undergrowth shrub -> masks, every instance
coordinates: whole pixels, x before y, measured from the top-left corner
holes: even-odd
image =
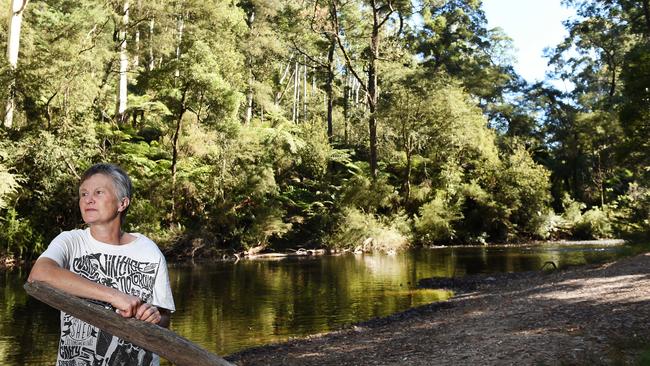
[[[37,233],[35,233],[28,218],[19,218],[15,209],[11,208],[6,211],[5,216],[1,218],[0,225],[0,243],[4,243],[4,247],[0,247],[0,255],[5,254],[11,256],[16,256],[19,258],[28,258],[39,253],[44,249],[43,238]]]
[[[604,239],[613,237],[615,232],[615,218],[620,215],[615,204],[610,205],[606,205],[601,208],[595,206],[585,211],[586,205],[573,199],[566,193],[562,200],[562,204],[564,211],[555,225],[555,229],[558,237],[578,239]]]
[[[343,185],[341,203],[346,206],[359,208],[365,212],[374,212],[381,211],[390,212],[397,206],[400,199],[395,187],[390,184],[385,177],[379,177],[374,181],[370,178],[362,174],[355,174]]]
[[[534,219],[536,222],[534,225],[536,228],[534,235],[539,238],[547,240],[550,239],[557,239],[561,227],[564,221],[561,215],[556,214],[553,210],[549,208],[545,211],[538,214]]]
[[[650,188],[641,186],[637,183],[631,183],[626,194],[619,197],[619,206],[615,220],[615,225],[616,231],[625,237],[636,240],[650,240]]]
[[[503,232],[497,234],[503,238],[494,237],[498,240],[507,240],[524,237],[532,237],[541,231],[546,220],[541,216],[548,210],[550,199],[550,172],[544,167],[536,163],[522,144],[515,144],[508,155],[503,158],[503,166],[498,171],[496,183],[491,193],[497,209],[499,226]]]
[[[331,248],[340,249],[344,249],[361,250],[365,252],[376,251],[383,251],[385,252],[404,249],[409,246],[408,231],[409,223],[404,215],[395,215],[389,218],[383,220],[371,213],[365,213],[358,209],[354,208],[345,208],[342,213],[342,217],[337,229],[330,235],[327,241]]]
[[[453,225],[455,221],[462,219],[462,215],[459,211],[457,207],[450,207],[442,192],[438,191],[435,198],[421,206],[419,211],[419,215],[415,217],[414,222],[415,232],[417,235],[417,240],[424,243],[430,243],[453,240],[456,234]]]
[[[593,207],[584,213],[574,229],[574,234],[576,238],[583,239],[603,239],[612,237],[613,231],[612,222],[605,206],[604,209],[597,207]]]

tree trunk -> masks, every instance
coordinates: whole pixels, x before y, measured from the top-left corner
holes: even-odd
[[[370,149],[370,170],[371,176],[375,181],[377,177],[377,129],[376,108],[379,95],[379,91],[377,83],[377,61],[379,57],[379,49],[380,37],[379,33],[380,27],[377,10],[373,13],[374,22],[371,36],[370,53],[368,63],[368,93],[367,98],[370,115],[369,116],[368,122]]]
[[[294,123],[298,123],[299,113],[299,81],[300,79],[299,64],[296,60],[294,68],[294,83],[292,111],[292,120]]]
[[[333,139],[333,86],[335,77],[334,70],[334,58],[336,43],[336,39],[333,35],[330,40],[330,46],[328,51],[327,66],[327,76],[325,88],[326,92],[327,104],[327,134],[329,142],[331,143]]]
[[[127,107],[127,86],[128,82],[127,77],[129,58],[128,60],[127,45],[127,29],[129,21],[129,1],[125,0],[124,2],[122,23],[118,41],[120,64],[117,108],[116,119],[119,123],[124,122],[125,114]]]
[[[411,185],[410,181],[412,170],[412,159],[413,151],[410,147],[406,147],[406,170],[404,186],[404,206],[407,206],[410,199],[410,195]],[[408,142],[407,145],[411,145]]]
[[[248,88],[246,96],[246,109],[244,119],[244,124],[249,125],[252,119],[253,109],[253,90],[254,76],[252,71],[253,65],[253,61],[251,56],[249,55],[246,60],[246,64],[248,68],[249,77],[248,80]],[[247,23],[249,30],[252,30],[255,18],[255,11],[252,11],[248,14]]]
[[[305,65],[304,63],[303,70],[303,96],[302,100],[303,112],[303,121],[307,122],[307,118],[308,118],[307,114],[308,102],[308,90],[307,69],[306,55],[304,58]]]
[[[183,116],[187,109],[186,104],[185,105],[187,91],[183,90],[181,99],[174,133],[172,139],[172,155],[171,174],[172,182],[171,203],[170,222],[173,224],[175,220],[176,202],[176,178],[177,174],[178,152],[178,142],[179,138],[182,128],[182,120]]]
[[[155,61],[153,49],[153,45],[154,41],[153,40],[155,25],[155,18],[150,19],[149,28],[149,55],[148,66],[148,70],[151,71],[155,68]]]
[[[277,92],[275,96],[274,101],[275,105],[279,105],[280,102],[290,83],[291,82],[287,81],[287,87]],[[290,59],[279,81],[279,85],[281,88],[284,83],[285,78],[287,78],[289,70],[291,69],[291,59]]]
[[[349,130],[350,107],[350,103],[352,92],[351,80],[350,76],[346,73],[346,80],[344,88],[344,97],[343,104],[344,112],[343,110],[344,118],[344,143],[347,144],[349,140],[349,135],[348,128]]]
[[[608,92],[610,104],[611,103],[616,91],[617,77],[616,73],[617,69],[616,58],[614,53],[615,51],[610,52],[612,53],[606,52],[607,67],[611,70],[610,84],[609,93]]]
[[[354,98],[355,104],[354,102],[355,107],[357,107],[359,103],[359,93],[361,89],[361,83],[360,83],[355,79],[354,81],[353,79],[354,91]]]
[[[137,70],[140,64],[140,26],[139,24],[136,26],[134,38],[135,48],[135,52],[133,60],[133,68]],[[138,0],[137,5],[137,13],[140,14],[142,13],[142,5],[141,1],[143,0]]]
[[[597,161],[597,182],[599,190],[600,200],[600,206],[603,210],[605,207],[605,196],[604,173],[603,173],[601,157],[600,151],[596,151]]]
[[[171,201],[170,224],[175,224],[176,216],[176,181],[178,157],[178,142],[182,128],[182,120],[183,116],[187,110],[186,102],[187,94],[187,87],[183,87],[178,112],[175,131],[172,138],[172,155],[171,176],[172,180],[171,195]],[[181,47],[183,38],[184,26],[184,16],[181,2],[181,10],[179,14],[177,26],[178,40],[176,51],[176,57],[178,61],[181,56]],[[175,84],[179,84],[180,75],[180,71],[177,67],[175,71]]]
[[[181,11],[178,18],[177,25],[177,34],[178,36],[176,52],[176,61],[180,60],[181,54],[181,47],[183,39],[184,27],[184,16],[181,9]],[[180,70],[177,68],[175,71],[175,76],[177,79],[180,75]],[[182,7],[182,2],[181,5]]]
[[[14,71],[17,67],[22,21],[22,16],[28,0],[12,0],[11,15],[10,13],[9,22],[7,46],[7,57],[10,68]],[[12,79],[9,85],[9,96],[5,107],[4,120],[4,126],[7,128],[11,128],[13,124],[13,119],[15,107],[15,78],[12,77]]]
[[[248,88],[246,96],[246,108],[244,122],[245,125],[249,125],[251,123],[253,111],[253,75],[252,70],[249,69],[249,73]],[[252,67],[249,59],[247,63],[249,67]]]
[[[384,6],[378,6],[377,0],[370,0],[370,7],[372,10],[373,22],[370,40],[370,52],[368,52],[367,65],[367,84],[363,84],[366,95],[366,104],[369,110],[368,126],[370,145],[370,154],[369,160],[372,180],[376,180],[378,167],[377,156],[377,103],[379,98],[378,77],[377,63],[380,55],[380,30],[395,11],[392,2],[388,1]],[[363,81],[355,70],[341,38],[337,36],[337,42],[346,61],[346,65],[359,83],[362,85]],[[333,7],[331,12],[335,28],[338,29],[339,25],[337,14],[338,1],[331,1],[330,4]]]

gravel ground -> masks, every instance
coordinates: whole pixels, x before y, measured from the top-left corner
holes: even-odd
[[[286,343],[251,349],[226,357],[237,365],[524,365],[637,365],[640,354],[650,347],[650,252],[603,265],[578,267],[548,272],[531,272],[449,279],[428,279],[421,281],[421,286],[454,289],[458,295],[448,301],[420,307],[385,318],[375,319],[344,330],[290,341]]]

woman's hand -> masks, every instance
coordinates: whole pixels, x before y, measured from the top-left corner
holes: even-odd
[[[158,308],[148,303],[143,303],[138,307],[137,311],[134,316],[137,319],[154,324],[158,324],[161,320],[162,316]]]
[[[114,290],[115,294],[111,300],[111,304],[116,310],[120,315],[126,318],[135,317],[138,311],[142,304],[142,301],[138,297],[127,294],[122,292],[118,290]]]
[[[149,303],[143,303],[140,298],[115,290],[117,294],[113,296],[111,304],[117,311],[120,315],[126,318],[130,317],[164,327],[168,327],[169,325],[170,315],[168,310],[159,308]]]

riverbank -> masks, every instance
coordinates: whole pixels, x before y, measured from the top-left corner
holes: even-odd
[[[284,252],[274,252],[270,251],[262,252],[254,250],[239,252],[228,250],[206,250],[201,244],[182,251],[172,248],[161,248],[166,257],[168,263],[206,263],[222,261],[238,261],[243,259],[256,260],[279,260],[291,257],[305,257],[319,255],[339,255],[351,252],[358,254],[363,254],[363,250],[355,249],[306,249],[302,248],[288,249]],[[534,241],[529,243],[491,244],[484,246],[489,248],[502,247],[520,247],[550,245],[560,245],[564,246],[581,245],[615,246],[626,244],[624,239],[601,239],[599,240],[582,240]],[[10,255],[0,255],[0,270],[4,270],[23,266],[31,266],[35,260],[29,261]],[[430,246],[429,249],[444,248],[461,248],[480,247],[480,245],[446,245],[444,246]]]
[[[229,360],[239,365],[470,365],[596,365],[643,364],[639,360],[650,347],[650,270],[650,252],[607,264],[576,267],[565,270],[468,277],[460,280],[431,279],[421,281],[426,286],[453,288],[461,294],[447,301],[416,308],[387,318],[375,319],[341,331],[294,340],[281,344],[251,349],[229,356]]]

